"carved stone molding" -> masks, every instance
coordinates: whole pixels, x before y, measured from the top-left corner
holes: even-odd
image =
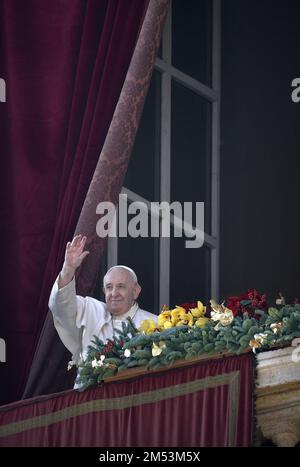
[[[259,429],[264,437],[270,439],[279,447],[294,447],[300,440],[300,362],[293,361],[292,355],[296,347],[287,347],[285,348],[261,353],[257,355],[257,375],[256,406],[257,424]]]

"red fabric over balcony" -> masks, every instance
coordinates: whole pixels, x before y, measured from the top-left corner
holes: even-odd
[[[161,447],[251,446],[253,397],[253,359],[252,354],[241,355],[202,362],[181,368],[175,368],[160,372],[150,372],[128,380],[106,382],[102,386],[80,393],[76,391],[68,391],[50,396],[42,396],[8,405],[0,408],[0,446],[67,446],[124,447],[128,446]]]

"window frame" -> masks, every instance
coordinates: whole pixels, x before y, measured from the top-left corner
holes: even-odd
[[[210,296],[219,299],[219,269],[220,202],[219,198],[220,188],[220,110],[221,88],[221,0],[212,0],[212,74],[211,87],[206,85],[186,74],[172,65],[172,2],[171,0],[162,38],[162,57],[156,59],[155,67],[161,74],[161,120],[160,143],[160,181],[159,185],[160,197],[159,202],[164,201],[171,202],[171,95],[172,79],[208,100],[212,104],[211,122],[211,234],[204,232],[204,245],[210,249]],[[170,304],[170,239],[160,237],[155,244],[155,254],[158,259],[158,292],[154,298],[154,308],[156,309],[163,304]],[[108,237],[107,248],[107,268],[118,264],[118,238]],[[141,201],[149,206],[151,201],[130,190],[124,186],[121,192],[128,196],[128,201]],[[175,218],[171,219],[172,224]]]

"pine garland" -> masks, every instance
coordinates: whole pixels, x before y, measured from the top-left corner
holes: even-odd
[[[121,331],[115,329],[115,337],[104,344],[96,335],[88,349],[87,358],[78,365],[79,370],[76,382],[81,386],[80,390],[99,384],[106,378],[112,376],[128,368],[143,366],[149,370],[165,367],[169,367],[177,360],[188,360],[204,354],[210,355],[228,352],[235,354],[239,354],[252,347],[253,350],[263,351],[290,342],[296,337],[300,337],[300,305],[286,305],[279,309],[271,307],[266,314],[261,317],[259,321],[245,313],[241,316],[235,317],[230,325],[216,327],[216,322],[211,320],[202,328],[194,326],[176,326],[161,332],[154,332],[150,334],[144,334],[137,329],[130,318],[123,322]]]

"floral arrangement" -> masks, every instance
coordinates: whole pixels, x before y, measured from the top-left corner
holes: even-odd
[[[161,313],[159,314],[157,323],[151,319],[143,321],[141,325],[140,330],[146,334],[152,333],[156,331],[162,331],[177,326],[194,326],[203,327],[208,322],[208,318],[205,316],[206,308],[200,300],[196,303],[192,303],[190,304],[186,303],[180,306],[176,306],[175,308],[170,310],[166,304],[163,308]]]
[[[232,310],[234,316],[241,316],[245,313],[247,313],[249,317],[253,317],[259,320],[262,315],[264,314],[268,307],[266,300],[266,294],[259,294],[256,290],[250,289],[245,293],[238,297],[234,296],[229,297],[226,302],[228,308]]]
[[[265,294],[260,294],[255,290],[249,290],[244,294],[238,297],[229,297],[221,305],[212,299],[207,307],[200,301],[193,303],[185,303],[172,309],[164,306],[156,322],[152,320],[144,320],[138,330],[130,319],[124,322],[122,331],[116,330],[117,337],[105,343],[96,337],[89,348],[87,358],[78,365],[79,370],[77,380],[83,390],[91,386],[98,384],[106,378],[126,369],[142,365],[148,369],[154,369],[171,366],[176,360],[181,359],[189,360],[203,354],[231,353],[238,354],[250,350],[254,352],[258,350],[264,350],[289,343],[296,337],[300,337],[300,305],[296,303],[292,305],[285,305],[284,299],[278,307],[267,307]]]

